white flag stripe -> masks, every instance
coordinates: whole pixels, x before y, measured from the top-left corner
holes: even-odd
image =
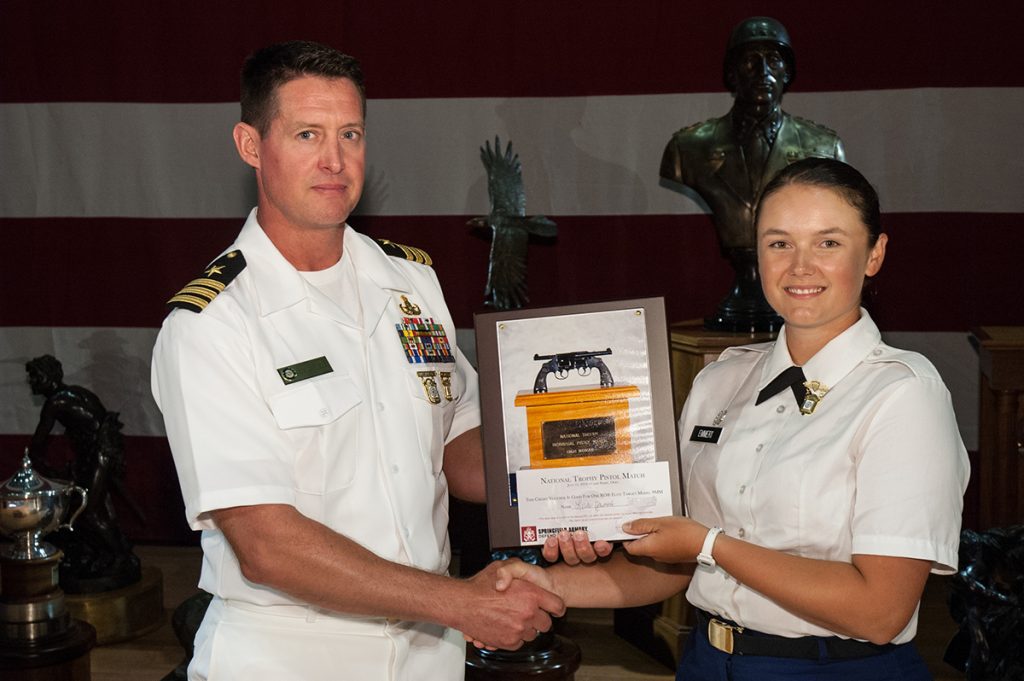
[[[369,100],[369,161],[367,189],[358,213],[377,215],[472,215],[487,210],[486,180],[476,147],[497,136],[510,141],[523,162],[529,212],[556,215],[645,215],[701,212],[699,205],[658,185],[658,168],[663,147],[675,129],[728,111],[728,93],[699,94],[532,98],[454,98]],[[243,217],[256,200],[250,174],[235,154],[229,133],[238,116],[238,104],[17,103],[0,105],[0,217],[86,217],[203,218]],[[845,142],[849,160],[878,185],[886,212],[1024,212],[1024,193],[1018,191],[1024,160],[1014,143],[1024,112],[1024,88],[925,88],[915,89],[787,94],[785,110],[836,129]]]
[[[83,386],[96,394],[107,409],[120,412],[125,435],[164,436],[163,422],[150,392],[150,367],[152,352],[158,328],[81,327],[0,327],[0,434],[29,434],[34,433],[43,401],[41,397],[31,395],[24,363],[35,357],[50,353],[62,362],[65,384]]]

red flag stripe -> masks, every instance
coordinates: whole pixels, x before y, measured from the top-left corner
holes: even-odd
[[[1011,63],[1022,12],[1020,3],[951,1],[941,3],[852,1],[841,3],[794,0],[770,5],[749,1],[713,4],[660,0],[626,3],[616,0],[553,3],[456,0],[443,3],[374,2],[311,0],[298,9],[288,4],[261,3],[255,7],[233,2],[138,3],[131,0],[45,4],[11,0],[0,5],[0,102],[78,101],[199,102],[237,101],[237,69],[246,54],[269,42],[300,37],[326,42],[361,58],[367,71],[369,92],[375,98],[428,97],[519,97],[720,91],[723,53],[731,27],[748,16],[770,12],[789,29],[798,59],[797,92],[890,88],[1024,85],[1024,74]]]

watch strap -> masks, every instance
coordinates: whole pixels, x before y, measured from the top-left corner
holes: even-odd
[[[716,567],[716,562],[712,555],[713,547],[718,535],[725,531],[720,527],[711,527],[704,540],[700,553],[697,555],[696,560],[699,565],[710,568]]]

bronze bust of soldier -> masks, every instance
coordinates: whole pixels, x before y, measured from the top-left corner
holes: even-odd
[[[782,96],[796,75],[795,57],[787,31],[779,21],[766,17],[752,17],[740,23],[730,35],[724,63],[724,82],[736,100],[727,115],[689,126],[675,133],[664,151],[660,172],[663,179],[692,188],[709,206],[723,255],[730,260],[737,275],[732,289],[713,316],[705,319],[706,329],[742,332],[777,331],[782,322],[764,299],[757,273],[754,216],[763,186],[784,166],[806,157],[828,157],[844,160],[843,145],[834,131],[781,110]]]

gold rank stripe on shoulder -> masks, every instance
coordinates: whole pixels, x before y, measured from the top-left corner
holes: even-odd
[[[386,239],[375,239],[376,242],[385,253],[389,256],[403,258],[410,261],[430,266],[432,265],[432,259],[424,250],[414,247],[396,243]]]
[[[233,250],[223,255],[208,266],[198,278],[192,280],[168,301],[167,305],[172,308],[182,308],[196,313],[203,311],[210,302],[230,284],[233,280],[246,266],[245,258],[240,250]]]

